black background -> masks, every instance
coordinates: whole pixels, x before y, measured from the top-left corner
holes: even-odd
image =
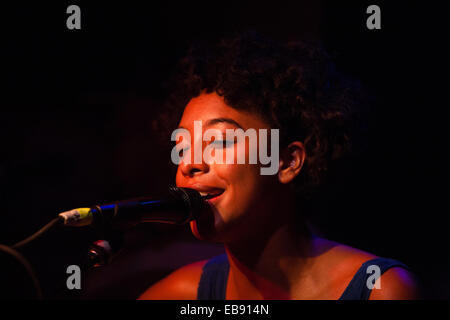
[[[450,298],[450,284],[446,210],[441,205],[444,201],[444,142],[445,104],[436,98],[439,91],[444,93],[440,57],[441,29],[436,26],[440,9],[433,4],[407,1],[379,2],[296,1],[289,3],[276,1],[264,3],[252,2],[183,3],[167,2],[145,5],[130,2],[93,4],[85,2],[50,4],[25,4],[2,7],[1,49],[2,100],[0,134],[0,243],[12,244],[31,234],[64,210],[153,193],[173,183],[169,151],[151,129],[151,123],[158,113],[167,94],[162,85],[192,40],[217,38],[232,31],[252,29],[279,40],[304,39],[321,42],[335,58],[338,69],[361,80],[376,96],[377,102],[370,115],[369,134],[363,151],[349,162],[345,174],[337,174],[317,211],[320,228],[328,238],[383,256],[399,259],[411,267],[420,278],[425,298]],[[22,251],[35,268],[46,298],[70,299],[117,298],[134,299],[150,284],[181,265],[217,254],[223,250],[220,245],[203,243],[193,238],[188,228],[153,224],[139,226],[127,233],[123,251],[110,266],[84,273],[83,290],[74,292],[65,289],[67,266],[80,263],[96,234],[90,228],[53,230]],[[382,30],[366,29],[366,7],[371,4],[379,4],[382,15]],[[66,9],[71,3],[81,6],[81,30],[68,30]],[[15,273],[3,264],[2,276],[20,288],[14,277]],[[8,288],[1,293],[8,296]]]

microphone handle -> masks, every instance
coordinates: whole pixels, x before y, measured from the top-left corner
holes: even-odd
[[[189,216],[182,199],[176,200],[170,197],[167,197],[162,199],[140,198],[103,205],[97,205],[91,208],[93,216],[93,226],[104,226],[112,223],[118,227],[130,227],[138,224],[142,222],[157,222],[173,224],[183,224]]]
[[[97,205],[91,208],[94,227],[98,226],[102,227],[114,225],[114,227],[132,227],[143,222],[156,222],[172,224],[184,224],[195,218],[198,214],[203,203],[201,196],[197,191],[191,189],[172,187],[167,194],[162,197],[153,197],[155,198],[144,197],[102,205]]]
[[[63,219],[64,225],[73,226],[84,226],[91,225],[95,228],[114,228],[131,227],[143,222],[157,222],[173,224],[184,224],[196,218],[200,213],[204,204],[204,199],[197,190],[186,188],[171,187],[162,197],[143,197],[122,201],[118,201],[108,204],[98,205],[88,208],[79,208],[63,212],[58,215]]]

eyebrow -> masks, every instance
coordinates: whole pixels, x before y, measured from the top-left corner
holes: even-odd
[[[237,122],[234,120],[230,118],[226,118],[222,117],[220,118],[216,118],[207,120],[204,125],[206,127],[208,127],[214,125],[218,123],[228,123],[237,127],[243,129],[241,125]],[[181,128],[185,129],[185,128],[180,126],[179,128]]]
[[[239,123],[234,120],[230,118],[215,118],[213,119],[207,120],[205,124],[206,127],[211,126],[218,123],[228,123],[238,127],[242,129],[242,127]]]

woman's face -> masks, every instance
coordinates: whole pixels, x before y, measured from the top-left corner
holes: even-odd
[[[177,169],[176,186],[195,189],[202,193],[221,194],[207,201],[209,205],[197,220],[191,222],[191,229],[196,238],[223,242],[238,239],[243,232],[248,232],[249,228],[256,227],[263,218],[267,224],[267,217],[272,211],[269,202],[273,202],[274,195],[278,184],[277,175],[261,175],[259,161],[255,164],[249,164],[249,141],[234,142],[231,146],[226,147],[216,142],[202,141],[203,133],[208,129],[217,129],[222,133],[225,141],[225,129],[255,129],[259,138],[259,129],[270,129],[269,125],[264,121],[257,114],[233,109],[224,102],[223,98],[215,93],[206,94],[202,93],[187,104],[178,127],[188,129],[191,137],[190,145],[183,154],[185,158],[189,153],[193,163],[194,156],[194,139],[200,139],[203,153],[204,149],[211,143],[217,143],[217,148],[221,148],[225,159],[227,152],[234,148],[234,162],[230,164],[224,163],[206,163],[202,156],[202,162],[198,164],[188,163],[182,160]],[[245,164],[237,164],[238,148],[241,143],[245,144],[245,148],[240,148],[246,153]],[[194,136],[194,121],[201,121],[202,129],[201,135]]]

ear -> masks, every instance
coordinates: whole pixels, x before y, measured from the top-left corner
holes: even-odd
[[[280,156],[280,162],[278,174],[278,178],[281,183],[286,184],[290,182],[299,174],[302,167],[304,163],[306,156],[305,149],[303,143],[298,141],[294,141],[287,146],[282,152]]]

